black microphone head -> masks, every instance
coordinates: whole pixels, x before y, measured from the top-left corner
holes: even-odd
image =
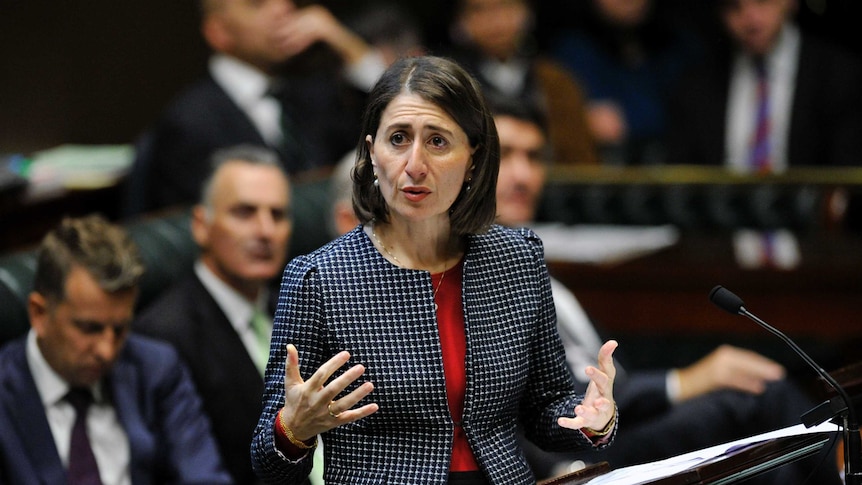
[[[730,313],[737,315],[742,314],[743,301],[736,295],[722,286],[717,284],[709,293],[709,298],[712,303]]]

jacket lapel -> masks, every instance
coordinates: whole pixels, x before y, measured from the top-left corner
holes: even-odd
[[[206,354],[222,363],[226,361],[232,362],[230,366],[219,365],[217,361],[213,366],[213,372],[217,372],[216,368],[220,367],[225,369],[230,374],[220,376],[220,380],[231,378],[237,383],[248,383],[251,387],[246,390],[259,393],[263,392],[263,379],[237,332],[217,303],[214,298],[206,289],[196,276],[193,287],[196,294],[195,301],[203,302],[192,309],[199,315],[195,322],[204,323],[205,327],[200,328],[200,344],[210,349],[218,349],[218,352],[210,352]]]
[[[26,456],[31,463],[35,475],[44,483],[65,483],[66,474],[55,445],[53,435],[50,429],[41,399],[32,377],[26,360],[25,339],[20,339],[15,345],[14,365],[7,369],[8,377],[2,385],[3,391],[0,397],[0,403],[4,408],[15,428],[13,432],[19,436]]]
[[[130,472],[132,483],[146,483],[150,474],[143,465],[153,463],[155,450],[155,442],[152,434],[148,429],[145,415],[148,410],[144,408],[147,404],[140,396],[142,384],[133,365],[121,357],[115,364],[108,381],[109,391],[119,420],[127,435],[130,451]]]

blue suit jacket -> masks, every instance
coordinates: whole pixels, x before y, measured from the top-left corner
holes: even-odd
[[[115,409],[129,439],[132,484],[171,483],[230,483],[230,479],[223,469],[208,421],[187,371],[171,346],[132,334],[109,376],[109,388]],[[58,484],[66,482],[66,472],[60,460],[38,391],[32,378],[26,358],[26,338],[21,338],[0,349],[0,469],[0,482],[18,485],[33,484]]]
[[[430,273],[399,268],[385,260],[359,228],[315,252],[293,260],[285,271],[277,310],[264,396],[264,408],[252,446],[252,458],[259,475],[270,483],[297,483],[311,471],[310,455],[291,463],[274,450],[274,417],[284,401],[284,366],[287,342],[298,346],[302,375],[307,379],[321,364],[343,349],[351,352],[351,361],[334,376],[358,362],[367,367],[364,377],[344,390],[350,392],[367,379],[376,389],[358,405],[376,401],[380,411],[361,420],[334,429],[323,435],[327,481],[356,484],[387,483],[444,484],[447,478],[455,424],[449,412]],[[487,234],[470,236],[463,266],[462,292],[467,348],[466,360],[467,384],[462,424],[476,459],[491,483],[510,484],[536,483],[516,440],[516,427],[521,424],[527,437],[546,447],[569,450],[593,446],[581,432],[561,428],[556,421],[562,415],[572,416],[575,405],[580,402],[556,329],[555,312],[540,240],[530,231],[505,229],[495,225]]]

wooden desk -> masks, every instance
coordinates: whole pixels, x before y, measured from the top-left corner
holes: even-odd
[[[634,479],[640,483],[654,485],[722,485],[740,482],[792,462],[818,453],[832,438],[831,433],[812,433],[806,434],[773,438],[739,447],[702,461],[692,467],[652,479],[641,477],[643,470],[638,471],[622,469],[622,475],[606,477],[608,481],[632,483]],[[538,485],[581,485],[611,472],[607,462],[601,462],[586,468],[551,479],[538,482]]]
[[[775,343],[777,339],[748,319],[726,313],[708,301],[708,292],[719,283],[743,298],[748,310],[796,339],[821,345],[824,352],[835,352],[835,361],[822,363],[827,368],[858,361],[858,346],[862,340],[862,238],[845,234],[825,233],[799,237],[801,264],[794,270],[761,269],[755,270],[742,269],[735,263],[730,233],[696,234],[683,233],[675,246],[621,264],[603,265],[549,262],[549,272],[570,288],[592,318],[599,323],[610,337],[626,336],[630,348],[647,341],[660,342],[663,338],[682,339],[710,336],[717,342],[729,338],[739,343],[755,339]]]
[[[753,175],[737,174],[724,167],[673,165],[658,165],[638,167],[599,166],[558,166],[550,168],[539,219],[567,223],[630,224],[643,225],[670,224],[683,228],[702,230],[727,230],[739,227],[786,227],[803,230],[839,227],[860,229],[862,207],[862,167],[798,167],[781,174]]]

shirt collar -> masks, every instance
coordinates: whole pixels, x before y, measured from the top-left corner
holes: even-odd
[[[45,407],[53,406],[64,399],[71,387],[50,365],[44,357],[37,343],[35,331],[31,329],[28,333],[26,343],[26,356],[31,374],[42,402]],[[96,385],[91,388],[95,402],[103,402],[101,386]]]
[[[776,45],[767,57],[767,66],[771,71],[778,72],[783,72],[788,70],[790,66],[795,65],[795,60],[798,54],[799,45],[801,36],[798,28],[792,24],[788,23],[783,27]]]
[[[765,56],[765,60],[767,71],[771,74],[779,72],[783,72],[793,65],[798,52],[801,39],[801,35],[798,27],[790,23],[786,23],[783,27],[774,46]],[[740,55],[740,59],[744,58],[752,70],[754,69],[754,60],[752,56],[744,55]]]
[[[243,332],[249,327],[252,317],[256,308],[265,309],[268,293],[264,287],[261,291],[257,302],[253,303],[224,282],[213,273],[202,261],[197,260],[194,269],[196,274],[204,286],[210,293],[232,325],[239,332]]]
[[[248,106],[266,95],[271,83],[271,78],[261,71],[251,65],[233,57],[222,54],[214,54],[209,61],[209,67],[210,73],[214,79],[239,106]]]

